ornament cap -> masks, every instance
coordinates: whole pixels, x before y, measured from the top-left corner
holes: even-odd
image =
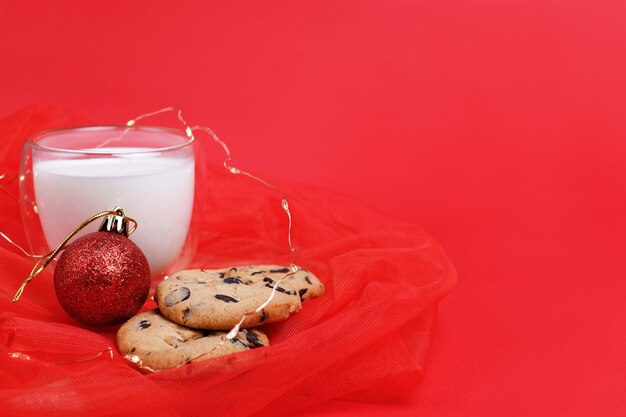
[[[105,217],[98,230],[102,232],[111,232],[123,235],[123,236],[127,237],[129,236],[128,225],[128,220],[125,216],[122,208],[118,206],[112,211],[116,212],[116,216],[112,214]]]

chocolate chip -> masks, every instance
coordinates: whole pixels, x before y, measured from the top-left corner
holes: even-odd
[[[266,282],[266,287],[270,288],[274,288],[275,286],[275,281],[270,278],[266,277],[264,277],[263,282]],[[295,295],[296,293],[292,291],[289,291],[279,286],[276,286],[276,291],[284,293],[288,295]]]
[[[150,327],[151,325],[151,323],[147,320],[144,319],[139,322],[139,326],[142,330]]]
[[[250,274],[253,275],[251,276],[264,273],[267,271],[256,271]]]
[[[221,272],[220,272],[218,277],[220,278],[224,278],[225,276],[225,274]]]
[[[230,302],[237,303],[238,301],[238,300],[234,298],[227,295],[217,294],[216,293],[215,298],[225,302],[228,303],[232,303]]]
[[[171,293],[167,295],[165,299],[165,303],[166,307],[170,307],[189,298],[190,296],[190,289],[186,287],[182,287],[172,291]]]
[[[188,317],[190,313],[190,308],[184,308],[182,312],[183,314],[182,319],[183,321],[187,321]]]
[[[230,343],[235,344],[240,343],[242,345],[246,347],[249,347],[243,341],[236,337],[229,340],[232,342]]]
[[[288,268],[280,268],[282,269],[277,269],[271,270],[268,272],[273,273],[287,273],[291,270]]]
[[[306,277],[305,278],[306,282],[310,285],[313,285],[312,281],[310,280],[308,276]]]
[[[302,299],[303,301],[303,296],[305,295],[308,290],[307,288],[303,288],[298,291],[301,301]]]
[[[246,338],[248,342],[252,345],[251,348],[263,347],[264,345],[263,344],[256,333],[251,331],[246,331]]]
[[[131,349],[131,353],[134,353],[136,351],[136,347],[134,347]]]
[[[245,284],[240,278],[239,276],[235,276],[237,277],[233,277],[225,278],[223,281],[224,283],[229,284]]]
[[[279,286],[276,286],[276,291],[283,293],[287,295],[294,295],[296,294],[295,291],[286,290],[286,289]],[[274,287],[269,285],[269,284],[265,285],[269,287],[269,288],[273,288]]]
[[[266,320],[267,318],[267,316],[263,308],[261,311],[260,323],[261,322],[262,322]]]

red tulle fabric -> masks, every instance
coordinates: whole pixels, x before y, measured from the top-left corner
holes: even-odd
[[[328,292],[321,298],[304,304],[302,311],[283,322],[264,326],[272,346],[151,374],[142,374],[118,354],[115,344],[115,328],[96,331],[80,325],[64,313],[55,299],[50,270],[30,283],[18,304],[9,300],[34,264],[9,245],[0,242],[0,414],[8,416],[78,416],[145,415],[156,416],[255,415],[279,415],[311,406],[337,396],[354,401],[372,402],[404,392],[420,381],[427,356],[438,301],[454,287],[457,274],[441,248],[418,227],[386,218],[350,200],[321,189],[285,185],[294,219],[294,239],[303,251],[298,263],[314,272],[324,283]],[[196,193],[203,204],[204,215],[196,218],[193,225],[198,237],[198,246],[190,267],[222,267],[255,263],[287,264],[290,260],[286,244],[287,219],[280,207],[280,194],[246,178],[232,175],[219,166],[208,167]],[[52,106],[33,106],[0,121],[0,172],[18,172],[22,143],[30,135],[41,130],[85,124],[85,120]],[[0,230],[22,244],[25,240],[17,202],[4,191],[0,196]],[[213,142],[200,140],[201,152],[217,163],[222,155]],[[6,185],[10,192],[17,195],[17,179]],[[155,307],[150,300],[144,308]]]

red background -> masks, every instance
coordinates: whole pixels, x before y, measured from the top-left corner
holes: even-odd
[[[441,304],[428,370],[421,385],[408,397],[359,405],[337,399],[310,411],[340,416],[358,412],[362,415],[492,416],[507,415],[626,416],[626,266],[626,194],[626,4],[622,1],[488,0],[259,2],[41,2],[0,0],[0,117],[36,102],[55,103],[80,112],[99,123],[121,123],[136,115],[170,105],[181,107],[190,122],[210,125],[229,145],[239,166],[281,181],[300,182],[327,187],[357,198],[387,214],[421,224],[443,245],[459,271],[459,285]]]

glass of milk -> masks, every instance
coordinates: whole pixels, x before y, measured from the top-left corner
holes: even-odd
[[[194,206],[195,156],[194,143],[181,130],[146,127],[93,126],[44,132],[28,140],[24,145],[20,175],[20,199],[23,221],[31,248],[35,253],[44,254],[57,247],[64,238],[88,217],[101,211],[122,207],[126,215],[137,220],[138,228],[131,238],[144,252],[150,265],[153,278],[166,273],[173,267],[185,267],[180,262],[183,249],[187,252],[193,239],[187,239]],[[95,231],[101,221],[96,221],[82,231],[78,236]]]

